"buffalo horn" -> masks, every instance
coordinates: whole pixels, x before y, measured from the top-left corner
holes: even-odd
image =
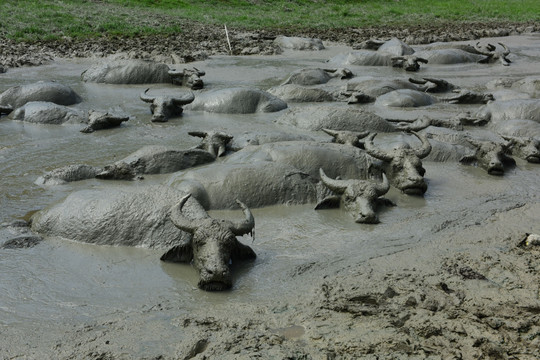
[[[172,101],[175,105],[179,106],[188,104],[192,102],[193,102],[194,98],[195,98],[193,93],[191,91],[190,93],[178,98],[173,98]]]
[[[171,208],[170,218],[174,225],[180,229],[187,232],[192,234],[196,231],[197,227],[195,222],[191,221],[185,217],[182,213],[182,209],[185,203],[192,194],[187,194],[180,200],[178,204],[177,204]]]
[[[370,155],[380,160],[382,160],[388,162],[392,161],[393,157],[392,155],[385,152],[381,149],[377,148],[373,143],[373,140],[377,133],[373,133],[369,136],[368,136],[364,143],[365,151]]]
[[[500,42],[497,44],[501,45],[502,48],[503,46],[504,51],[503,55],[506,56],[510,54],[510,51],[508,47],[504,44]]]
[[[255,225],[254,217],[249,209],[245,204],[238,200],[235,200],[238,204],[243,210],[244,214],[246,218],[243,222],[232,222],[232,225],[230,229],[234,235],[239,236],[252,232]]]
[[[415,150],[416,155],[421,159],[426,158],[424,157],[428,156],[431,151],[432,147],[428,140],[425,136],[413,131],[410,131],[421,141],[422,145],[419,149]]]
[[[348,185],[346,181],[333,179],[328,177],[324,172],[322,168],[319,169],[319,170],[321,181],[331,190],[337,193],[341,194],[346,190],[347,186]]]
[[[151,103],[154,101],[155,97],[150,97],[152,96],[147,95],[147,91],[150,89],[148,87],[145,91],[140,94],[140,98],[141,100],[146,102]]]
[[[208,134],[207,132],[201,131],[191,131],[187,133],[191,136],[193,136],[203,138],[205,138]]]
[[[375,190],[378,196],[381,196],[385,194],[389,191],[390,187],[390,186],[389,182],[385,173],[383,171],[382,176],[382,182],[378,184],[375,186]]]

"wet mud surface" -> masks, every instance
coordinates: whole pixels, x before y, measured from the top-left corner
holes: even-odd
[[[256,222],[255,238],[244,236],[241,241],[251,246],[259,256],[254,263],[234,267],[235,285],[231,291],[213,294],[196,288],[197,274],[191,266],[159,262],[161,251],[138,248],[96,246],[47,237],[31,247],[0,250],[0,353],[2,358],[119,359],[269,359],[536,359],[540,357],[540,247],[523,245],[526,233],[539,233],[538,215],[540,211],[538,166],[516,158],[516,166],[501,176],[491,176],[480,168],[453,162],[424,161],[428,189],[423,197],[405,195],[393,187],[386,196],[398,205],[379,212],[380,225],[356,224],[343,209],[313,211],[314,205],[279,205],[253,209]],[[313,105],[288,103],[290,109],[274,114],[240,115],[213,114],[186,110],[183,116],[162,124],[149,123],[149,106],[137,98],[147,86],[81,84],[80,73],[98,60],[82,52],[74,59],[55,58],[63,53],[52,51],[53,62],[38,67],[12,68],[0,76],[2,88],[51,78],[71,86],[85,99],[80,108],[113,106],[132,115],[129,121],[116,129],[81,135],[78,125],[57,126],[28,124],[0,118],[1,222],[10,223],[59,201],[75,190],[109,187],[131,187],[169,183],[171,175],[151,175],[139,181],[106,182],[94,179],[52,187],[37,186],[33,181],[45,172],[74,162],[99,166],[119,160],[142,146],[157,144],[187,148],[198,143],[187,131],[219,129],[238,137],[249,131],[283,131],[329,142],[331,137],[322,132],[294,127],[278,122],[283,112]],[[287,51],[277,54],[269,46],[267,55],[243,56],[215,55],[227,48],[211,53],[191,64],[206,71],[205,88],[220,88],[249,85],[267,89],[283,82],[292,71],[308,67],[323,67],[334,55],[350,51],[357,40],[330,35],[327,49],[319,52]],[[485,84],[497,79],[515,80],[539,74],[538,33],[481,40],[496,43],[503,40],[513,51],[509,68],[498,64],[423,65],[418,75],[438,77],[467,88],[488,92]],[[415,109],[380,109],[371,104],[353,105],[335,102],[334,106],[360,106],[387,118],[414,119],[426,114],[448,119],[460,110],[477,111],[480,106],[439,104]],[[352,66],[352,73],[390,78],[409,76],[401,68]],[[0,228],[0,239],[26,236],[22,229],[14,226]],[[239,218],[238,211],[211,211],[214,217]],[[379,141],[391,143],[399,134],[378,134]],[[486,134],[484,128],[466,127],[473,134]],[[172,92],[173,86],[164,84],[152,88]],[[509,35],[500,32],[477,36]]]

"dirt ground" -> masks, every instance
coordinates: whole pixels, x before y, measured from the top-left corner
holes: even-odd
[[[103,57],[118,53],[127,53],[129,57],[150,59],[172,63],[181,63],[202,60],[211,55],[230,53],[224,28],[185,21],[183,25],[184,32],[179,35],[134,37],[130,38],[104,37],[82,41],[69,38],[51,42],[17,43],[7,39],[0,39],[0,72],[8,68],[29,65],[39,65],[50,61],[56,57],[66,58],[79,57]],[[471,23],[466,25],[424,25],[413,28],[359,28],[330,30],[326,29],[298,32],[292,29],[249,31],[238,29],[228,29],[233,54],[249,55],[256,54],[271,55],[281,50],[272,41],[279,35],[318,38],[322,40],[342,43],[352,46],[368,39],[388,39],[395,36],[411,45],[445,41],[472,40],[481,38],[513,35],[540,30],[540,25],[533,23],[514,24],[510,23]],[[172,21],[164,18],[158,21]]]

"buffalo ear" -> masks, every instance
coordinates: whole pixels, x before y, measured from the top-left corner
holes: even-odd
[[[254,260],[256,257],[256,255],[252,248],[248,246],[243,244],[237,240],[236,242],[236,246],[232,249],[231,255],[231,259],[234,263],[235,261]]]
[[[338,208],[340,207],[340,196],[327,196],[319,202],[317,204],[315,208],[315,210]]]
[[[190,241],[180,245],[175,246],[161,256],[160,260],[168,262],[173,262],[190,263],[193,258],[193,249]]]
[[[472,155],[466,155],[462,157],[459,161],[461,163],[469,164],[475,162],[477,159],[475,155],[474,154]]]

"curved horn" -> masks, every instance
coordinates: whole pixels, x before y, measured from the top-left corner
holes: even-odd
[[[147,95],[147,91],[150,89],[148,87],[145,91],[140,94],[140,98],[141,100],[146,102],[151,103],[154,101],[155,97],[150,97],[152,96]]]
[[[421,141],[422,144],[420,148],[416,150],[415,151],[416,155],[421,159],[426,158],[424,157],[428,156],[432,149],[431,145],[426,137],[414,131],[410,131]]]
[[[183,74],[183,71],[182,71],[175,69],[169,69],[168,72],[169,75],[172,76],[178,76]]]
[[[418,62],[421,62],[425,64],[429,63],[428,62],[428,60],[424,58],[418,57],[417,56],[415,60]]]
[[[373,144],[373,140],[377,133],[372,133],[365,141],[364,143],[365,151],[370,155],[380,160],[382,160],[388,162],[392,161],[393,157],[391,154],[389,154],[378,148]]]
[[[185,94],[185,95],[179,98],[172,98],[172,102],[176,105],[179,106],[188,104],[194,101],[194,95],[191,91],[189,94]]]
[[[338,135],[338,132],[337,131],[325,128],[322,128],[320,129],[329,135],[334,137]]]
[[[504,51],[503,55],[506,56],[510,54],[510,51],[508,47],[504,44],[500,42],[498,43],[502,48],[503,46]]]
[[[514,143],[524,144],[525,142],[521,138],[505,135],[501,135],[502,138],[509,142],[509,144]]]
[[[474,47],[477,52],[483,55],[487,56],[491,56],[492,54],[486,51],[482,48],[481,49],[480,44],[478,41]]]
[[[255,221],[253,216],[250,210],[245,204],[238,200],[236,200],[237,204],[242,208],[246,218],[243,222],[231,222],[232,224],[230,229],[234,235],[239,236],[252,232],[255,225]]]
[[[409,78],[409,82],[416,84],[422,85],[426,84],[428,80],[425,78],[423,79]]]
[[[174,225],[178,228],[184,231],[188,232],[192,234],[196,231],[197,227],[194,222],[186,218],[182,213],[182,209],[185,203],[192,194],[188,194],[183,197],[176,205],[171,208],[170,218]]]
[[[207,132],[201,131],[191,131],[187,133],[191,136],[193,136],[203,138],[205,138],[208,134]]]
[[[482,147],[481,146],[481,143],[474,139],[469,137],[465,137],[465,140],[475,147],[478,148]]]
[[[319,171],[320,177],[322,182],[331,190],[337,193],[341,194],[346,190],[347,186],[347,182],[340,180],[333,179],[328,177],[320,167]]]
[[[383,171],[382,173],[382,182],[377,184],[374,188],[378,196],[381,196],[385,194],[389,191],[390,187],[390,185],[386,175]]]
[[[192,68],[196,71],[197,75],[202,76],[206,75],[205,74],[205,71],[201,70],[197,69],[199,68],[194,67]]]

